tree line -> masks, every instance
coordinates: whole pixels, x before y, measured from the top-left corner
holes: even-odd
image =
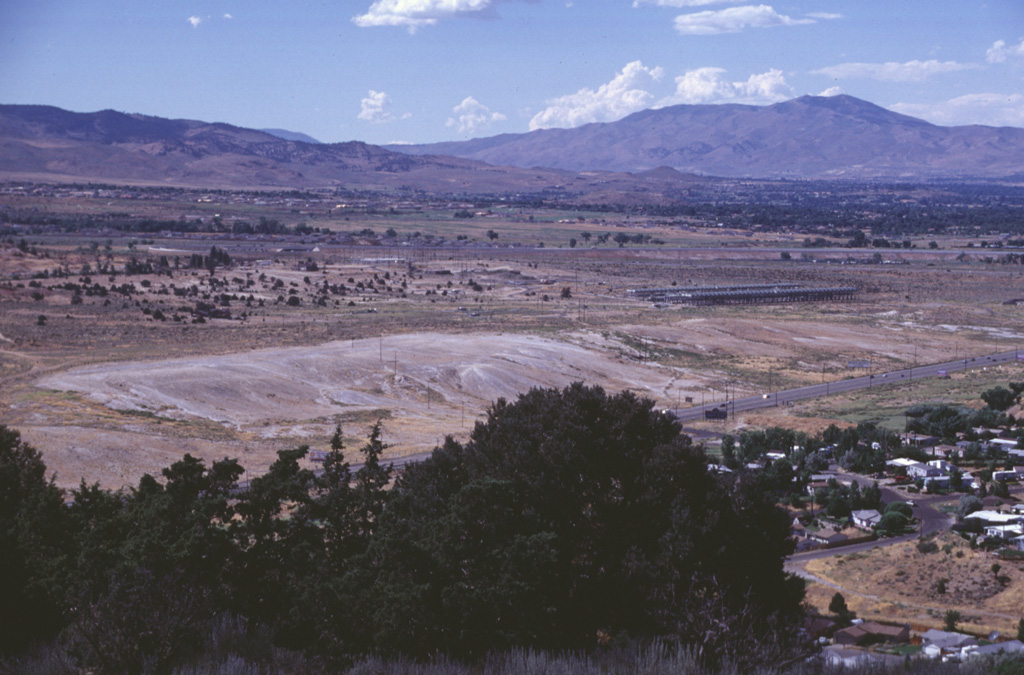
[[[708,669],[726,662],[754,667],[782,663],[805,648],[796,630],[802,615],[803,582],[783,572],[783,557],[790,552],[788,520],[759,486],[710,473],[703,449],[691,443],[673,418],[654,409],[652,401],[577,383],[562,390],[536,388],[513,402],[498,400],[464,443],[449,438],[426,459],[391,477],[379,423],[372,428],[356,469],[345,462],[339,425],[321,471],[308,469],[305,447],[283,450],[265,475],[240,484],[244,469],[234,458],[207,463],[190,455],[128,489],[115,491],[82,482],[66,500],[47,473],[40,454],[11,429],[0,427],[0,649],[10,665],[32,645],[47,645],[73,666],[100,672],[169,672],[229,643],[209,639],[231,624],[236,658],[263,664],[272,652],[292,654],[300,672],[330,671],[363,657],[473,661],[513,649],[589,651],[653,639],[683,648]]]

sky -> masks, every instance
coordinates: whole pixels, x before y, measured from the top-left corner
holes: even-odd
[[[1024,127],[1024,0],[782,0],[775,4],[730,0],[160,0],[0,0],[0,103],[47,104],[79,112],[107,110],[303,132],[325,142],[430,143],[616,120],[639,110],[679,104],[732,103],[766,105],[805,95],[848,94],[941,125],[977,124]]]

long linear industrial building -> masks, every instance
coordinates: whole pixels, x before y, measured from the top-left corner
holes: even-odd
[[[859,290],[855,287],[828,287],[818,288],[806,287],[791,283],[776,284],[717,286],[682,288],[677,287],[629,289],[627,294],[638,299],[658,303],[681,304],[699,306],[733,304],[768,304],[798,302],[829,301],[844,301],[851,300]]]

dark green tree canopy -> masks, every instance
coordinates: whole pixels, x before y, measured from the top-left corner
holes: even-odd
[[[385,649],[415,652],[442,638],[448,651],[476,653],[513,644],[580,648],[594,645],[595,634],[676,635],[688,641],[699,640],[701,614],[690,603],[691,593],[711,592],[723,609],[756,606],[759,619],[797,615],[803,587],[787,583],[780,564],[788,549],[786,518],[756,491],[741,484],[727,487],[708,471],[706,455],[681,434],[677,421],[630,393],[609,396],[600,388],[576,384],[561,390],[532,390],[513,403],[499,399],[465,445],[450,439],[427,461],[408,468],[399,480],[371,551],[381,556],[377,587],[387,589],[378,611],[391,617],[385,624],[403,623],[403,632],[383,636]],[[440,617],[426,606],[434,597],[448,601],[450,610]],[[456,621],[444,635],[435,627],[446,618]],[[456,545],[449,543],[456,532],[465,533]]]

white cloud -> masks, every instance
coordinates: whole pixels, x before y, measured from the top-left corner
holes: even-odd
[[[777,13],[771,6],[763,5],[754,6],[750,5],[719,10],[712,10],[676,16],[675,27],[680,34],[689,35],[707,35],[739,32],[748,27],[765,27],[798,25],[815,23],[814,19],[796,19]]]
[[[613,121],[649,106],[653,98],[652,94],[641,88],[647,82],[655,82],[661,79],[664,72],[661,67],[646,68],[639,60],[628,64],[608,83],[602,85],[596,90],[586,89],[548,101],[548,107],[535,115],[529,123],[530,130],[560,126],[573,127],[588,123],[602,121]]]
[[[194,15],[188,18],[187,21],[191,24],[193,28],[197,28],[203,21],[201,17]]]
[[[705,6],[717,4],[736,4],[743,0],[634,0],[633,7],[638,7],[642,4],[652,4],[663,7],[672,7],[679,8]]]
[[[408,113],[398,116],[394,115],[389,109],[391,105],[390,98],[385,92],[381,92],[370,90],[367,97],[361,99],[361,110],[358,115],[358,119],[375,123],[382,123],[392,121],[398,119],[405,119],[412,116]]]
[[[1020,44],[1013,46],[1007,46],[1004,40],[997,40],[986,52],[986,61],[989,63],[1002,63],[1006,61],[1008,57],[1014,56],[1019,57],[1024,57],[1024,38],[1022,38]]]
[[[488,16],[495,5],[506,0],[375,0],[365,14],[353,17],[352,21],[359,27],[384,26],[397,26],[406,27],[410,33],[415,33],[418,28],[436,24],[438,20],[463,15]]]
[[[676,90],[674,94],[658,102],[658,106],[679,104],[716,103],[727,102],[753,104],[777,102],[791,98],[795,95],[793,89],[786,82],[782,71],[773,69],[761,74],[753,74],[746,81],[730,82],[725,77],[725,68],[706,67],[689,71],[675,78]]]
[[[824,75],[839,79],[868,79],[893,82],[909,82],[922,81],[932,76],[972,69],[978,66],[950,61],[942,62],[935,60],[922,61],[914,60],[903,63],[892,62],[880,63],[846,63],[810,71],[811,74]]]
[[[449,118],[446,123],[446,127],[457,127],[459,134],[475,134],[478,129],[484,128],[492,123],[505,120],[507,116],[498,112],[492,112],[488,107],[481,104],[471,96],[464,99],[461,103],[453,108],[456,117]]]
[[[824,97],[830,97],[840,95],[844,93],[844,91],[841,87],[837,86],[832,87],[828,88],[820,93],[819,96]]]
[[[223,16],[224,19],[229,20],[230,20],[234,18],[232,14],[228,13],[225,13]]]
[[[836,13],[817,12],[813,12],[806,15],[814,19],[829,20],[834,20],[841,19],[845,18],[844,15]]]
[[[956,125],[979,124],[994,126],[1005,126],[1024,127],[1024,94],[1008,94],[981,93],[965,95],[933,104],[899,103],[887,107],[896,112],[921,118],[938,125]]]

